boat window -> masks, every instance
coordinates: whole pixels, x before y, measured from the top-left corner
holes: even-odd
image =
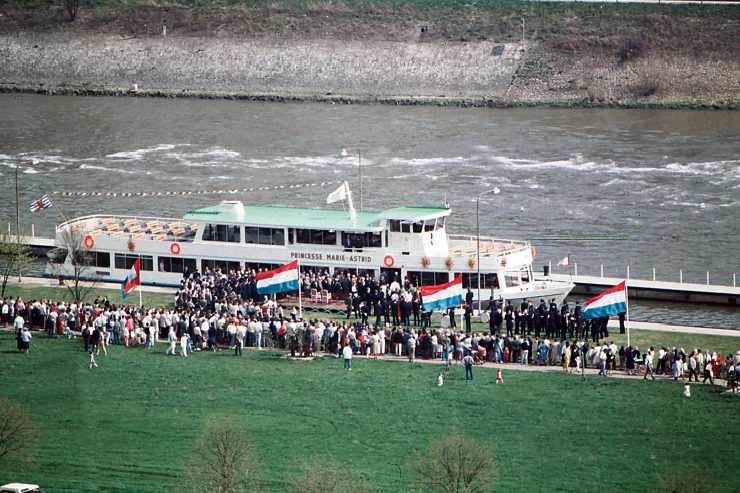
[[[204,228],[203,237],[204,241],[235,242],[236,243],[241,242],[241,227],[237,225],[206,224]]]
[[[245,242],[252,244],[281,245],[285,245],[284,233],[284,229],[280,228],[245,227]]]
[[[89,252],[90,256],[90,266],[109,268],[111,263],[110,256],[110,252],[97,252],[93,251]]]
[[[512,287],[519,286],[521,283],[518,273],[513,273],[507,272],[509,273],[505,273],[505,283],[507,287]]]
[[[224,274],[228,274],[232,270],[237,271],[241,269],[241,264],[237,261],[214,260],[208,259],[203,259],[201,262],[201,272],[205,272],[207,266],[212,272],[218,268]]]
[[[390,220],[390,231],[393,232],[401,232],[401,221],[399,220]]]
[[[273,270],[285,264],[258,263],[260,262],[249,262],[245,264],[245,270],[253,270],[256,272],[260,272],[264,271]]]
[[[131,269],[139,255],[129,254],[123,254],[115,253],[114,263],[115,269]],[[153,256],[141,256],[140,269],[144,271],[153,271]]]
[[[160,256],[158,259],[159,272],[168,272],[183,273],[186,269],[190,272],[196,271],[197,267],[196,259],[192,258],[178,257],[168,257]]]
[[[416,233],[421,233],[423,229],[423,222],[416,222],[414,223],[413,224],[413,232]]]
[[[359,233],[342,232],[342,245],[346,248],[352,248],[356,249],[365,248],[376,248],[382,246],[382,237],[380,233],[371,232]]]
[[[530,271],[528,266],[525,266],[520,269],[521,283],[524,284],[529,283],[531,279]]]
[[[446,283],[450,281],[449,274],[448,272],[418,271],[408,271],[406,275],[406,279],[415,286],[428,286]]]
[[[412,223],[408,221],[403,221],[401,224],[401,231],[404,233],[410,233],[411,231],[411,225]]]
[[[436,228],[436,219],[430,219],[424,221],[424,231],[427,232],[434,231]]]
[[[480,277],[480,289],[499,289],[499,286],[497,274],[493,273],[487,273],[481,272]],[[476,271],[475,273],[462,273],[463,287],[464,288],[478,289],[478,275]],[[456,273],[456,275],[460,275],[460,273]]]
[[[297,229],[296,230],[296,242],[306,244],[332,245],[336,245],[336,231],[332,230]]]

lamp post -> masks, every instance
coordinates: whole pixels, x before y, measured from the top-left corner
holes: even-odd
[[[343,148],[340,154],[341,157],[356,156],[358,157],[358,163],[359,185],[360,209],[361,213],[363,209],[363,197],[362,174],[362,170],[361,151],[359,148],[351,149],[355,154],[349,153],[347,149]]]
[[[477,240],[477,283],[478,305],[478,312],[481,313],[481,283],[480,260],[480,226],[479,213],[480,211],[479,206],[481,197],[490,193],[497,194],[501,192],[496,186],[494,188],[480,192],[477,196],[476,203],[476,218]]]

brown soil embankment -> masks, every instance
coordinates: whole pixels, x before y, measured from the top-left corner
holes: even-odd
[[[194,7],[179,5],[119,4],[85,8],[84,3],[75,22],[68,22],[60,5],[30,2],[0,7],[0,89],[84,93],[132,93],[135,86],[139,94],[324,99],[410,103],[493,105],[529,104],[709,107],[735,108],[740,98],[740,18],[737,7],[553,4],[507,2],[484,4],[455,2],[321,3],[310,4],[286,0],[280,2]]]

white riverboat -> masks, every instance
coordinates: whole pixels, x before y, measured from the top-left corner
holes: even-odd
[[[472,236],[448,235],[445,224],[451,210],[447,207],[396,207],[377,212],[354,211],[347,186],[348,210],[281,207],[245,205],[238,201],[224,201],[217,205],[192,211],[180,219],[141,216],[127,217],[97,214],[80,217],[59,225],[56,230],[54,258],[48,263],[47,274],[69,276],[75,271],[70,251],[80,250],[89,253],[85,276],[114,281],[124,279],[136,258],[140,256],[142,282],[149,285],[178,286],[184,272],[220,268],[222,272],[244,268],[271,269],[298,258],[302,271],[341,272],[400,280],[408,279],[416,285],[442,284],[462,274],[464,288],[471,288],[475,296],[485,302],[491,296],[516,303],[524,299],[555,299],[560,304],[573,287],[573,283],[534,278],[532,267],[536,249],[528,242]]]

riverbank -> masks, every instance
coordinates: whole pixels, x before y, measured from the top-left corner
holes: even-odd
[[[509,2],[483,6],[459,2],[367,4],[363,2],[304,4],[290,1],[239,6],[152,5],[103,3],[95,7],[82,6],[75,21],[69,23],[60,7],[30,3],[0,7],[0,90],[60,94],[217,98],[277,101],[313,101],[345,104],[370,103],[502,107],[543,105],[554,106],[736,109],[740,96],[736,75],[740,70],[740,49],[735,41],[740,28],[735,6],[532,4]]]

